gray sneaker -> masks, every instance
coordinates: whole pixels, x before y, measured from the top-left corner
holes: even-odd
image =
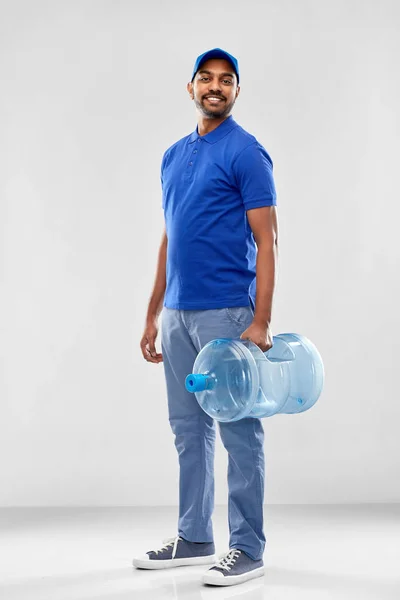
[[[202,583],[211,585],[226,586],[235,585],[264,575],[264,564],[262,559],[258,560],[253,560],[241,550],[236,549],[232,549],[220,558],[219,562],[205,573],[202,578]]]
[[[163,541],[164,545],[160,549],[147,552],[144,556],[133,559],[133,566],[145,569],[161,569],[173,567],[215,564],[217,562],[215,554],[215,547],[213,542],[205,543],[190,542],[179,536],[173,538],[169,538]]]

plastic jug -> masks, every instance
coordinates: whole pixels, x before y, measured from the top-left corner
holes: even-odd
[[[320,354],[312,342],[302,335],[291,333],[284,333],[273,337],[273,346],[265,353],[255,344],[248,340],[218,338],[212,341],[202,348],[195,361],[192,373],[186,377],[185,385],[187,390],[194,393],[202,409],[210,416],[218,421],[228,422],[236,421],[245,417],[268,417],[278,413],[298,413],[306,411],[316,403],[322,391],[324,380],[324,368]]]

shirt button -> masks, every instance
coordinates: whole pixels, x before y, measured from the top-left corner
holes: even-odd
[[[197,141],[200,142],[201,142],[201,139],[199,137]]]
[[[197,153],[197,150],[194,150],[193,152],[194,154]]]
[[[191,162],[189,162],[189,166],[192,166],[193,163]]]

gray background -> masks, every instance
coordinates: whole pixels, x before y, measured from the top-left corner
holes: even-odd
[[[393,1],[337,1],[156,2],[110,1],[30,2],[26,0],[0,3],[0,181],[1,267],[0,504],[4,506],[177,504],[178,463],[167,415],[163,366],[145,363],[139,348],[163,224],[159,170],[163,150],[196,127],[196,113],[185,88],[197,55],[217,45],[239,57],[242,90],[232,116],[264,145],[273,159],[279,206],[280,240],[279,274],[273,317],[273,333],[293,331],[305,334],[318,346],[326,366],[326,387],[316,407],[302,415],[265,418],[267,470],[266,503],[320,503],[395,502],[400,500],[398,341],[399,311],[398,167],[399,149],[399,4]],[[216,463],[216,503],[226,503],[226,453],[218,440]]]

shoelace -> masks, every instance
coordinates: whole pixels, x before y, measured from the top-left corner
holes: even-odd
[[[214,567],[224,569],[228,571],[230,571],[232,567],[241,553],[241,552],[242,551],[233,549],[234,550],[231,550],[225,554],[220,556],[219,559],[218,563],[214,565]]]
[[[172,554],[172,558],[176,557],[175,556],[178,542],[181,538],[179,536],[172,538],[168,538],[164,540],[163,541],[164,547],[163,545],[161,549],[154,551],[156,555],[157,555],[172,546],[173,546]]]

